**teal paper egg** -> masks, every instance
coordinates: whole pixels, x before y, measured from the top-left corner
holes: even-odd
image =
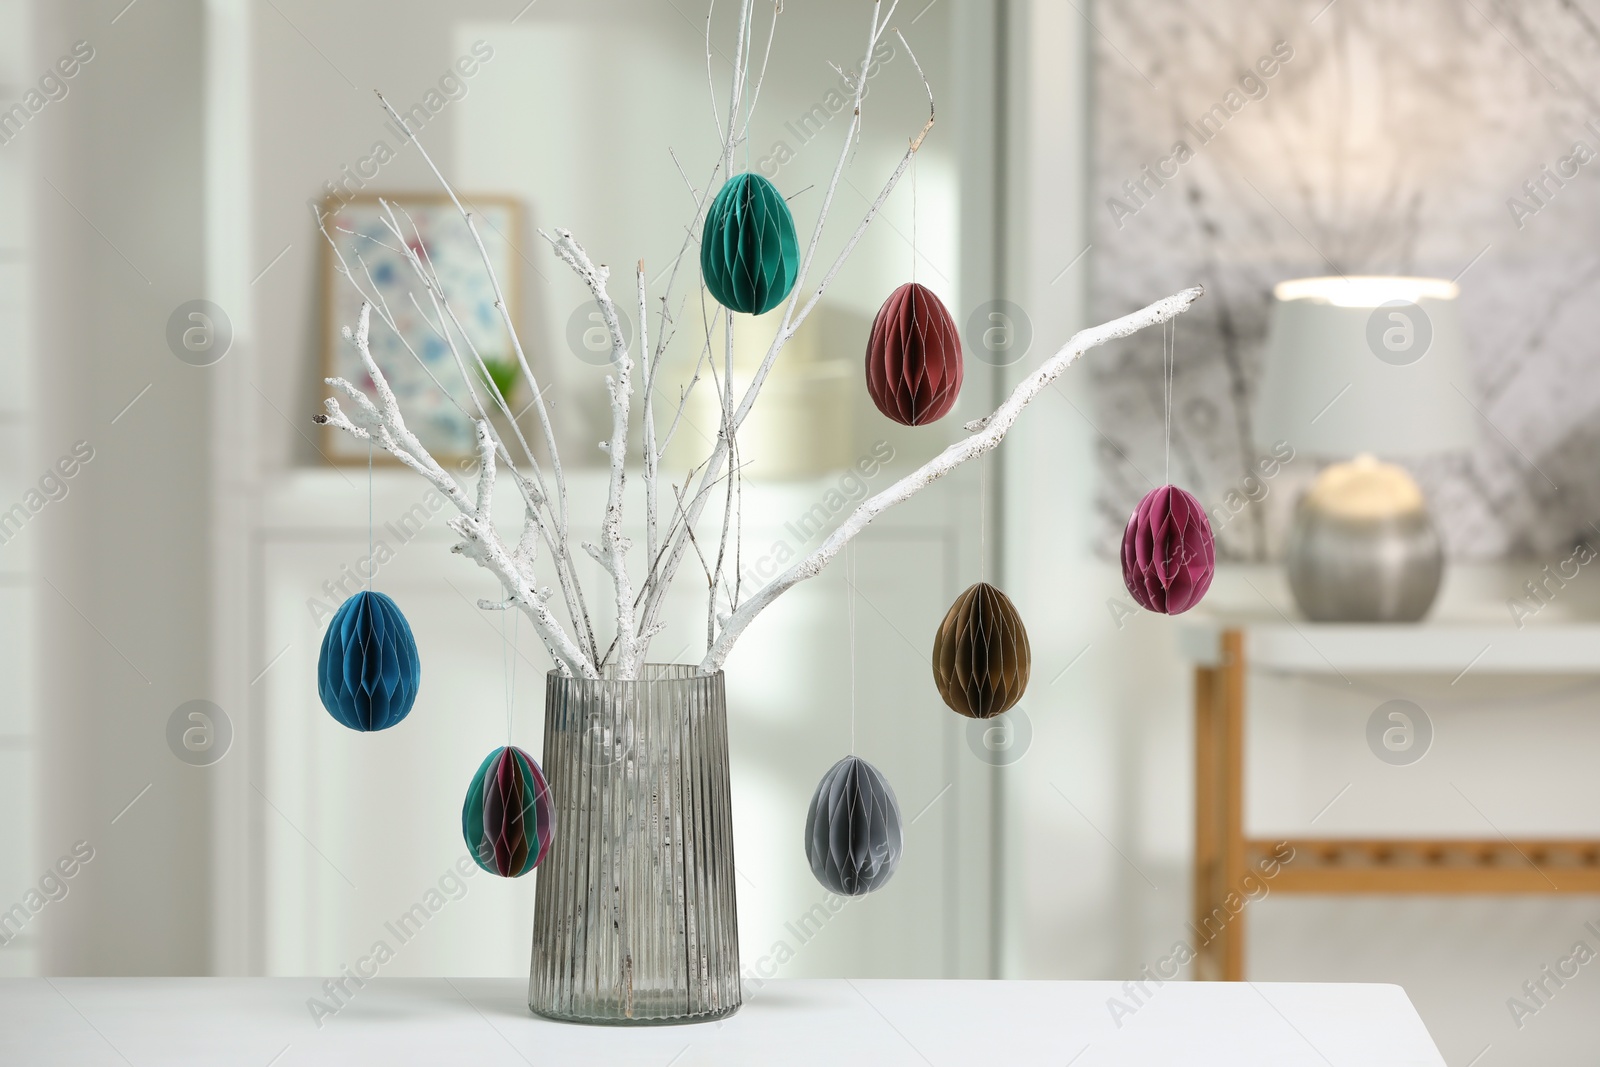
[[[330,715],[345,727],[364,732],[388,729],[405,719],[414,704],[420,684],[420,660],[412,629],[394,601],[383,593],[363,589],[343,602],[330,622],[321,646],[318,668],[319,697]]]
[[[731,311],[760,315],[777,306],[789,295],[797,279],[799,264],[798,240],[792,215],[777,188],[763,176],[747,172],[731,178],[717,194],[706,216],[701,243],[701,268],[706,287],[718,302]]]

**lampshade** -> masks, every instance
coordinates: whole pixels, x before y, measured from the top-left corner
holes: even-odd
[[[1467,363],[1456,300],[1459,290],[1454,282],[1427,278],[1357,276],[1296,279],[1276,285],[1254,416],[1256,446],[1269,449],[1280,440],[1313,457],[1348,458],[1362,452],[1400,459],[1468,449],[1476,438],[1473,379]]]

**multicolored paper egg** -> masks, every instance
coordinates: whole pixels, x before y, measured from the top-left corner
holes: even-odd
[[[903,837],[900,812],[895,796],[884,775],[868,762],[853,755],[840,760],[822,777],[808,811],[805,829],[806,854],[814,876],[829,892],[856,897],[881,888],[893,876],[902,855]]]
[[[959,333],[951,315],[939,298],[927,287],[911,281],[895,290],[883,304],[873,323],[865,356],[867,389],[879,412],[903,425],[920,426],[944,417],[956,404],[963,381],[963,356]]]
[[[385,594],[364,589],[344,601],[331,619],[321,645],[318,670],[318,695],[331,716],[346,727],[363,732],[387,729],[404,720],[414,704],[420,684],[420,661],[417,646],[409,624],[395,602]]]
[[[714,299],[729,310],[750,314],[764,314],[788,297],[797,279],[799,267],[798,241],[792,214],[777,188],[763,176],[749,172],[732,177],[719,191],[707,213],[702,232],[701,261],[703,280]]]
[[[537,866],[548,853],[554,828],[554,812],[549,787],[538,764],[526,752],[512,745],[494,750],[481,764],[467,791],[462,814],[463,835],[470,853],[480,868],[503,877],[519,877]]]
[[[1166,614],[1181,614],[1198,604],[1208,590],[1215,572],[1215,541],[1205,510],[1192,494],[1169,484],[1148,493],[1133,512],[1124,531],[1121,552],[1123,578],[1130,595],[1145,609]]]

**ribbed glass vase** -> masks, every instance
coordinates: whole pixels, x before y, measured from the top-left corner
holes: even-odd
[[[548,676],[543,765],[556,810],[551,853],[538,870],[529,1005],[539,1015],[575,1022],[630,1025],[702,1021],[730,1015],[741,1004],[724,676],[689,666],[651,664],[634,680]]]

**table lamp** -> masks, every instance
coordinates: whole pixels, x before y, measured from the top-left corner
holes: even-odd
[[[1276,285],[1254,419],[1256,444],[1269,449],[1281,441],[1316,459],[1333,460],[1298,503],[1285,552],[1289,582],[1299,608],[1310,620],[1334,622],[1400,622],[1421,620],[1432,605],[1443,575],[1443,548],[1419,487],[1399,462],[1469,448],[1474,440],[1471,379],[1457,309],[1458,285],[1438,278],[1338,276],[1287,280]]]

